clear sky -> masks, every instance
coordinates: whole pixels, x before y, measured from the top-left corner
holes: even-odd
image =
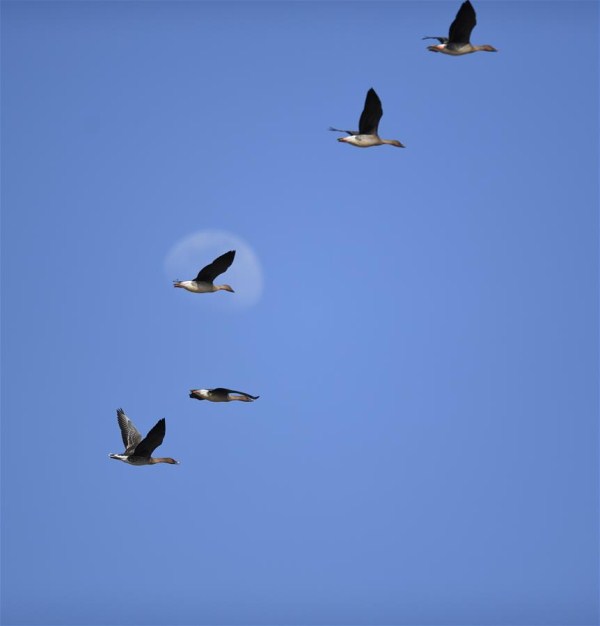
[[[454,58],[428,52],[422,35],[444,35],[461,2],[4,2],[2,19],[2,620],[6,625],[354,624],[587,625],[598,624],[598,2],[474,2],[479,18],[471,40],[500,50]],[[107,457],[123,450],[114,411],[121,406],[143,433],[165,416],[168,432],[158,455],[178,458],[180,466],[131,467]],[[380,134],[408,146],[359,149],[339,143],[327,127],[355,128],[369,87],[374,87],[384,103]],[[237,292],[197,295],[172,288],[172,279],[189,279],[233,242],[245,251],[223,277]],[[256,403],[211,404],[188,399],[189,388],[224,386],[262,396]]]

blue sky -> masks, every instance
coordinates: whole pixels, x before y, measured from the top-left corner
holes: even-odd
[[[389,624],[571,625],[598,624],[598,4],[593,2],[478,2],[473,42],[493,44],[500,51],[454,58],[428,53],[420,36],[445,34],[460,2],[2,2],[2,623],[6,624]],[[222,233],[250,249],[260,267],[261,297],[236,301],[236,293],[196,295],[172,288],[171,279],[188,279],[223,250],[199,250],[186,275],[170,275],[169,254],[186,238],[206,231]],[[158,454],[179,459],[181,466],[130,467],[107,458],[122,448],[114,411],[121,405],[142,432],[166,416],[168,433]],[[408,147],[361,150],[339,143],[327,127],[355,128],[368,88],[374,87],[384,103],[380,134]],[[225,386],[262,396],[254,404],[207,404],[188,399],[189,388]],[[224,280],[242,293],[249,267],[241,259]]]

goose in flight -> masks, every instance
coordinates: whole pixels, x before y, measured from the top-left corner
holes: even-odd
[[[455,18],[450,27],[448,37],[436,36],[431,36],[423,37],[423,39],[437,39],[440,43],[437,45],[428,46],[428,50],[456,56],[472,53],[478,51],[485,51],[494,52],[498,51],[491,45],[474,45],[470,43],[470,36],[472,31],[476,24],[476,14],[470,0],[466,0],[461,6]]]
[[[252,402],[261,396],[253,396],[246,393],[225,388],[214,388],[212,389],[200,389],[190,390],[190,394],[189,397],[199,400],[207,400],[213,402],[228,402],[233,401]]]
[[[228,285],[217,285],[213,284],[214,279],[228,269],[234,260],[235,254],[235,250],[231,250],[216,258],[213,262],[201,269],[194,280],[182,281],[174,281],[174,287],[180,287],[194,293],[208,293],[223,290],[234,293],[234,290]]]
[[[164,418],[160,419],[144,438],[136,428],[132,422],[127,416],[122,409],[117,409],[117,418],[125,448],[125,451],[121,454],[109,454],[110,458],[119,460],[129,464],[138,466],[145,465],[151,465],[161,463],[178,464],[179,462],[170,457],[162,458],[152,458],[152,452],[162,444],[165,434],[166,425]]]
[[[347,143],[359,147],[369,147],[387,144],[404,148],[405,146],[397,140],[393,140],[383,139],[378,136],[378,126],[383,113],[381,101],[372,87],[367,94],[364,107],[359,120],[359,130],[355,131],[343,130],[332,127],[328,130],[346,133],[349,137],[339,137],[338,141]]]

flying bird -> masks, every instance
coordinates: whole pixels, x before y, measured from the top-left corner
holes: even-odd
[[[423,37],[423,39],[437,39],[440,43],[437,45],[428,46],[428,50],[456,56],[472,53],[478,51],[482,51],[497,52],[496,48],[490,45],[472,45],[470,42],[470,36],[472,31],[476,24],[476,14],[470,0],[466,0],[461,6],[455,18],[450,27],[448,37],[436,36],[431,36]]]
[[[207,400],[213,402],[228,402],[233,401],[252,402],[261,396],[253,396],[246,393],[225,388],[214,388],[212,389],[196,389],[190,390],[189,397],[199,400]]]
[[[217,285],[213,284],[215,278],[226,271],[231,265],[234,259],[236,251],[231,250],[216,258],[213,262],[201,269],[194,280],[182,281],[174,281],[174,287],[180,287],[194,293],[208,293],[223,290],[234,293],[232,287],[226,284],[222,285]]]
[[[145,465],[151,465],[161,463],[178,464],[179,462],[170,457],[156,458],[152,458],[153,451],[162,444],[165,434],[166,424],[164,418],[160,419],[143,439],[142,436],[122,409],[117,409],[117,418],[125,448],[125,451],[121,454],[109,454],[110,458],[119,460],[129,464],[138,466]]]
[[[383,113],[382,105],[380,99],[372,87],[367,94],[364,107],[359,120],[359,130],[355,131],[343,130],[331,127],[328,129],[332,131],[346,133],[349,137],[340,137],[337,141],[344,142],[359,147],[369,147],[387,144],[404,148],[405,146],[397,140],[393,140],[383,139],[378,136],[378,126]]]

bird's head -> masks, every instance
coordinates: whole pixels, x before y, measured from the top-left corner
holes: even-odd
[[[205,400],[208,392],[208,390],[204,389],[191,389],[190,392],[189,397],[195,399],[201,400]]]

